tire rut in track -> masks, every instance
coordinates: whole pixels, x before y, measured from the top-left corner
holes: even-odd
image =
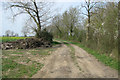
[[[70,50],[66,45],[62,44],[62,47],[59,48],[52,54],[46,59],[44,66],[41,70],[36,73],[38,74],[33,75],[32,78],[77,78],[84,77],[81,72],[78,68],[79,67],[75,66],[73,61],[70,55]]]

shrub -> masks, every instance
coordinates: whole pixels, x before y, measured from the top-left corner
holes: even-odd
[[[45,30],[39,32],[35,35],[37,39],[38,38],[41,38],[45,40],[46,41],[52,42],[53,36],[53,35]]]

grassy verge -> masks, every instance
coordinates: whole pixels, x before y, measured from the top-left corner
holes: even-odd
[[[86,51],[94,56],[100,61],[106,65],[111,67],[112,68],[116,69],[117,71],[118,69],[118,61],[110,57],[105,55],[106,54],[101,54],[96,51],[92,50],[93,49],[88,48],[81,44],[76,42],[71,42],[71,43],[76,45],[82,48]]]
[[[26,65],[20,64],[13,61],[15,60],[9,59],[4,59],[2,60],[3,62],[2,68],[3,67],[2,69],[3,73],[3,78],[17,78],[26,77],[30,77],[34,74],[39,70],[42,68],[43,64],[35,62],[32,62],[32,64],[28,66]]]
[[[56,41],[54,41],[53,40],[52,45],[57,45],[62,44]]]
[[[72,44],[76,45],[80,47],[89,53],[96,57],[96,58],[107,66],[111,66],[109,67],[113,68],[117,70],[120,70],[120,66],[119,68],[120,64],[120,62],[119,62],[111,57],[107,56],[104,54],[99,53],[96,51],[86,47],[80,43],[78,42],[66,41]],[[61,41],[65,41],[67,40],[56,39]]]
[[[3,55],[2,60],[2,77],[5,78],[29,78],[33,76],[33,75],[37,73],[37,71],[41,69],[44,65],[45,64],[41,64],[43,63],[36,61],[39,60],[43,60],[41,59],[45,57],[43,56],[50,55],[50,52],[55,50],[51,48],[47,48],[45,49],[37,49],[21,50],[3,50],[2,53],[2,57]]]

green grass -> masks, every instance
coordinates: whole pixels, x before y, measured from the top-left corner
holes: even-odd
[[[120,70],[120,67],[119,68],[118,65],[120,66],[120,61],[119,63],[118,60],[114,59],[113,58],[108,56],[104,53],[103,54],[99,53],[96,51],[86,47],[80,43],[78,42],[68,41],[59,39],[55,39],[61,41],[65,41],[78,46],[88,52],[88,53],[93,55],[94,56],[100,61],[106,65],[111,67],[112,68],[117,69],[115,70]]]
[[[43,55],[48,55],[50,54],[46,51],[40,50],[42,51],[29,51],[34,54],[32,55],[38,55],[36,54]]]
[[[56,38],[53,40],[57,40],[63,42],[67,40],[64,40]]]
[[[116,69],[117,71],[118,69],[118,61],[114,59],[111,57],[104,55],[106,54],[102,54],[98,53],[98,52],[86,47],[80,43],[75,42],[71,42],[71,43],[76,45],[82,48],[86,51],[94,56],[100,61],[106,65],[111,67],[112,68]]]
[[[62,43],[55,41],[54,41],[53,40],[52,45],[57,45]]]
[[[15,41],[19,39],[24,39],[28,37],[0,37],[0,41],[4,42]]]
[[[0,44],[2,41],[2,37],[0,37]]]
[[[15,50],[11,51],[7,50],[3,50],[2,53],[3,57],[2,58],[2,73],[3,73],[2,77],[5,78],[20,78],[24,77],[22,78],[26,77],[29,78],[31,77],[39,70],[45,65],[40,63],[39,63],[36,61],[32,60],[32,57],[35,57],[36,54],[38,54],[37,57],[37,59],[41,59],[43,57],[47,55],[50,55],[50,53],[48,52],[53,51],[56,49],[48,48],[46,49],[39,49],[34,51],[30,49],[26,51],[24,49],[23,51],[19,50]],[[10,55],[12,54],[20,54],[18,55]],[[30,53],[29,55],[25,53],[29,52]],[[30,59],[28,58],[29,56],[30,58]],[[23,64],[20,63],[22,62]],[[22,56],[19,56],[20,55]]]
[[[14,53],[10,53],[13,54],[25,54],[21,52],[12,52]]]
[[[35,61],[31,61],[30,58],[29,60],[27,55],[26,57],[23,52],[22,54],[21,52],[19,53],[18,52],[16,53],[16,51],[13,51],[10,53],[10,51],[8,51],[4,50],[3,55],[3,56],[7,56],[9,58],[2,58],[2,73],[3,73],[2,77],[5,78],[19,78],[27,76],[27,77],[31,77],[33,75],[44,66],[42,65],[44,64],[38,63]],[[16,61],[18,60],[21,59],[20,62],[22,59],[22,63],[23,62],[29,63],[30,61],[33,63],[29,65],[20,64],[17,62]],[[9,55],[9,54],[13,54],[11,53],[16,54],[20,54],[25,56],[14,56]]]
[[[28,51],[34,55],[38,55],[36,54],[41,55],[50,55],[50,53],[48,52],[56,50],[52,48],[49,48],[45,49],[38,49],[40,50],[36,49],[32,51]]]
[[[43,64],[38,63],[34,62],[33,63],[33,64],[29,66],[21,64],[19,64],[10,59],[4,59],[2,60],[4,64],[2,65],[3,77],[4,78],[19,78],[25,76],[29,76],[30,77],[34,74],[39,70],[40,70],[43,65]],[[7,75],[3,73],[7,72]],[[11,71],[8,71],[9,70]]]

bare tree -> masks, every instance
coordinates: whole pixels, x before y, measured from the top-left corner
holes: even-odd
[[[62,24],[61,21],[61,17],[60,19],[61,15],[57,15],[53,18],[52,23],[58,30],[61,35],[62,31],[60,29],[60,25]]]
[[[73,34],[73,31],[74,29],[77,25],[79,21],[79,13],[77,9],[78,8],[70,8],[69,11],[65,11],[63,14],[63,24],[68,28],[70,36],[74,35]]]
[[[82,13],[82,14],[87,16],[88,20],[87,31],[86,40],[87,42],[90,38],[90,26],[91,18],[92,14],[95,14],[93,13],[92,12],[92,8],[94,8],[94,6],[95,6],[97,2],[92,2],[89,0],[85,0],[85,5],[82,5],[83,9],[84,7],[87,12],[88,13]]]
[[[117,53],[120,53],[120,2],[119,0],[118,7],[118,50],[119,52]],[[118,58],[119,60],[120,62],[120,58]]]
[[[50,16],[48,16],[50,12],[50,8],[51,8],[49,4],[50,3],[44,2],[36,2],[36,0],[31,0],[31,2],[23,2],[25,1],[21,2],[15,2],[9,3],[8,9],[9,8],[13,10],[13,8],[17,8],[18,10],[17,14],[16,12],[15,15],[12,17],[16,17],[16,16],[21,14],[25,14],[29,15],[29,19],[33,19],[32,20],[36,25],[36,27],[32,27],[32,28],[36,33],[37,34],[41,31],[42,23],[43,23],[50,19]]]

